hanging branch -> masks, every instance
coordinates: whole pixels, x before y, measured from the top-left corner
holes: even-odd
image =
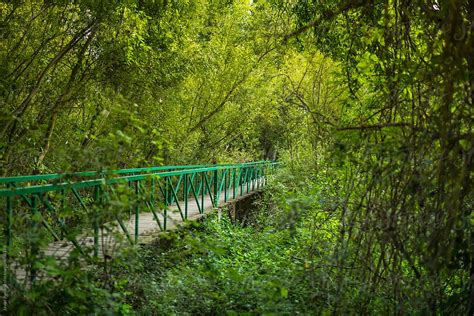
[[[297,36],[305,32],[311,28],[316,27],[324,21],[328,21],[341,14],[350,10],[363,6],[367,2],[362,0],[355,1],[348,1],[344,3],[334,10],[326,10],[316,19],[302,27],[285,36],[284,39],[285,43],[289,39]]]

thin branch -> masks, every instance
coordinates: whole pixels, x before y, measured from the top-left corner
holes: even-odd
[[[380,129],[390,127],[408,127],[412,129],[416,129],[417,128],[410,123],[404,122],[397,122],[395,123],[378,124],[370,125],[350,126],[340,128],[336,129],[339,131],[354,130],[361,130]]]

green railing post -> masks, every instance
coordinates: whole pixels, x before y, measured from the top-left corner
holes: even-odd
[[[233,176],[232,180],[233,186],[232,184],[233,192],[233,199],[237,198],[236,197],[236,184],[235,179],[236,181],[236,175],[237,169],[235,168],[233,168]]]
[[[62,220],[63,224],[65,222],[62,216],[65,210],[66,191],[65,189],[61,189],[60,192],[61,192],[60,207],[58,216],[58,220],[61,222]],[[60,236],[61,240],[65,238],[65,231],[61,229],[60,234]]]
[[[165,192],[164,196],[165,202],[164,200],[165,208],[163,211],[163,216],[164,224],[163,222],[164,231],[166,231],[167,227],[167,210],[169,201],[168,198],[169,196],[168,177],[166,177],[164,178],[165,182]]]
[[[262,168],[262,185],[263,187],[266,183],[266,173],[267,165],[264,165]]]
[[[244,181],[243,174],[245,169],[244,168],[240,168],[239,177],[240,194],[241,197],[243,194],[243,185]]]
[[[3,285],[5,287],[10,285],[10,280],[9,276],[10,276],[8,269],[9,269],[9,264],[12,245],[12,208],[13,210],[12,203],[12,198],[7,196],[6,201],[6,219],[5,224],[4,231],[6,242],[3,250],[5,258],[4,263],[3,271],[4,275],[1,281],[7,283]],[[9,293],[5,290],[3,298],[5,307],[5,311],[6,313],[6,308],[8,304],[9,297]]]
[[[186,174],[184,174],[184,182],[183,184],[184,190],[183,194],[185,207],[185,218],[187,221],[188,215],[188,175]]]
[[[151,207],[154,208],[154,203],[155,187],[155,177],[152,177],[151,182],[152,180],[151,184],[151,188],[150,203]]]
[[[247,170],[246,168],[242,170],[241,188],[241,196],[244,195],[245,191],[245,186],[247,179]]]
[[[268,177],[270,165],[268,163],[266,166],[265,164],[264,175],[264,185],[267,185],[268,181]]]
[[[131,192],[133,192],[133,182],[130,180],[128,180],[128,189],[131,195]],[[130,219],[133,213],[133,207],[132,203],[130,203],[129,208],[129,215]]]
[[[12,231],[13,209],[13,197],[8,196],[6,199],[6,218],[4,230],[5,238],[6,240],[4,252],[5,254],[4,271],[5,275],[4,276],[4,280],[0,281],[6,281],[7,284],[3,285],[5,286],[9,285],[10,281],[9,274],[9,263],[11,254],[12,246]],[[7,291],[5,291],[4,296],[5,304],[9,298],[9,295]],[[11,185],[6,185],[8,189]]]
[[[33,240],[29,242],[33,243],[32,244],[31,249],[30,276],[30,280],[32,283],[36,281],[35,280],[37,275],[37,270],[35,266],[35,264],[38,254],[39,251],[38,246],[38,235],[37,237],[38,231],[38,225],[37,221],[35,217],[36,217],[38,213],[37,206],[37,195],[33,193],[31,201],[31,208],[32,214],[33,216],[31,226],[32,224],[32,232]]]
[[[244,185],[243,189],[244,189],[243,193],[245,194],[246,192],[246,188],[248,185],[248,183],[249,171],[247,167],[245,169],[245,180],[243,184]]]
[[[169,182],[169,189],[168,191],[169,195],[168,199],[168,203],[170,206],[174,203],[173,190],[174,190],[173,183],[173,176],[169,176],[171,177],[168,177]]]
[[[250,186],[252,179],[252,169],[250,168],[248,168],[247,171],[250,171],[250,175],[251,176],[247,175],[247,193],[251,192],[250,191]]]
[[[256,181],[257,191],[260,187],[260,180],[261,182],[260,173],[260,169],[261,171],[260,167],[257,168],[256,179],[257,179]]]
[[[215,169],[213,173],[213,188],[214,204],[214,208],[217,208],[219,203],[218,198],[218,169]]]
[[[151,179],[151,186],[150,203],[150,207],[152,208],[153,212],[155,211],[155,195],[156,187],[155,180],[156,182],[154,175]],[[155,222],[156,220],[158,225],[161,231],[162,229],[163,231],[161,224],[157,215],[155,214],[154,214]]]
[[[135,243],[138,243],[139,229],[139,222],[140,206],[139,208],[140,200],[140,180],[137,180],[135,183],[135,237]]]
[[[201,190],[201,213],[204,213],[205,205],[204,206],[205,198],[204,200],[205,194],[205,181],[204,176],[205,178],[205,173],[203,172],[201,172]]]
[[[227,171],[224,174],[224,201],[227,202],[228,200],[228,180],[227,182],[228,175],[230,178],[230,175],[229,176]]]
[[[253,171],[253,169],[251,166],[249,169],[249,178],[247,182],[247,193],[251,192],[252,188]]]
[[[96,206],[94,209],[94,221],[93,226],[94,224],[94,234],[93,238],[94,246],[94,257],[98,258],[99,248],[99,216],[98,211],[102,206],[101,195],[100,193],[101,189],[100,185],[99,185],[95,187],[95,198]]]
[[[6,248],[5,253],[7,262],[4,264],[7,264],[11,253],[12,243],[12,235],[13,205],[13,198],[9,196],[6,199],[6,211],[7,209],[6,218],[5,234],[6,240]],[[11,185],[6,186],[9,188],[10,186]]]
[[[256,166],[252,167],[252,191],[255,191],[255,187],[256,173],[256,167],[254,167]]]

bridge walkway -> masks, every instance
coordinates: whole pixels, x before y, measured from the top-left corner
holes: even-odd
[[[195,221],[205,216],[216,209],[213,204],[211,194],[206,194],[203,199],[205,212],[201,213],[198,204],[194,198],[188,200],[188,209],[187,218],[183,220],[178,209],[185,210],[185,201],[179,201],[179,208],[176,202],[175,204],[168,206],[166,231],[174,230],[182,225],[187,221]],[[163,228],[164,220],[161,220],[161,228],[152,212],[145,212],[140,214],[138,227],[139,243],[146,244],[155,240],[159,233],[164,232]],[[99,232],[99,256],[102,257],[105,255],[112,256],[112,252],[116,249],[121,248],[127,243],[124,232],[117,224],[114,232],[107,232],[103,230]],[[54,257],[62,260],[67,258],[70,252],[76,248],[70,241],[58,241],[50,243],[45,251],[45,255]],[[246,192],[245,191],[236,193],[236,197],[231,199],[226,200],[225,195],[220,195],[217,208],[221,208],[227,204],[235,202],[235,200],[254,194],[256,190],[252,191]],[[94,238],[92,230],[90,230],[77,239],[81,246],[86,247],[92,247],[94,243]],[[135,228],[136,218],[132,215],[129,220],[124,223],[128,232],[132,232]],[[247,185],[257,187],[257,181],[262,183],[264,179],[257,179]],[[118,235],[124,238],[117,238]],[[243,186],[247,186],[246,182]]]

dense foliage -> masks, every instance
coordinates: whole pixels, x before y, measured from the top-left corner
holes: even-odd
[[[474,0],[309,1],[305,0],[227,1],[223,0],[171,1],[164,0],[50,1],[0,1],[1,34],[0,49],[0,175],[172,164],[278,159],[285,163],[257,209],[261,214],[248,226],[235,225],[224,219],[211,218],[201,227],[169,236],[171,245],[136,250],[138,255],[124,253],[96,271],[81,271],[73,259],[68,267],[54,270],[55,278],[14,298],[11,309],[39,312],[56,309],[53,298],[61,297],[64,313],[127,313],[134,310],[144,313],[290,312],[348,314],[474,314],[474,132]]]
[[[413,310],[434,313],[472,313],[474,304],[473,274],[474,270],[472,196],[474,138],[472,125],[474,113],[473,12],[474,1],[389,1],[376,3],[361,1],[349,1],[324,6],[309,2],[301,2],[291,8],[300,22],[313,31],[312,41],[327,54],[343,62],[348,84],[353,100],[347,104],[356,110],[342,118],[333,142],[337,152],[343,152],[345,156],[338,160],[340,170],[344,172],[344,200],[338,207],[342,225],[337,257],[340,266],[360,267],[345,274],[367,283],[370,290],[375,292],[389,285],[392,298],[397,305],[393,312],[407,313]]]
[[[269,40],[261,26],[279,28],[270,10],[255,10],[251,17],[249,5],[199,2],[135,1],[55,1],[2,1],[0,7],[2,17],[1,68],[1,113],[0,146],[3,175],[35,172],[80,170],[129,165],[154,165],[160,162],[173,163],[251,158],[258,149],[260,129],[255,124],[259,115],[263,115],[272,77],[278,63],[275,51],[277,39]]]

